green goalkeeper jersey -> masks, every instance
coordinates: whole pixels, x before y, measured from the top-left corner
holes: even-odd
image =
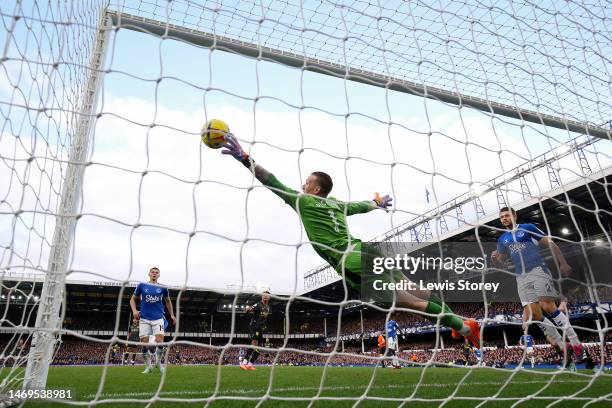
[[[341,259],[350,244],[360,244],[361,240],[351,237],[347,225],[346,216],[368,212],[376,208],[374,201],[343,202],[330,197],[324,198],[300,193],[283,185],[272,173],[263,183],[298,213],[308,237],[317,253],[339,272],[341,268]]]

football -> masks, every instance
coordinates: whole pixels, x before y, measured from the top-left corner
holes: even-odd
[[[219,119],[209,119],[203,127],[201,133],[201,137],[202,141],[206,146],[214,149],[218,149],[222,147],[224,143],[226,134],[229,133],[229,126],[223,121]]]

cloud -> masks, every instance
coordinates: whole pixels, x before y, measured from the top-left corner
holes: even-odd
[[[323,263],[309,244],[295,212],[256,181],[248,171],[232,159],[202,145],[198,133],[204,119],[199,111],[177,111],[158,103],[134,97],[117,97],[107,92],[95,127],[90,164],[85,171],[82,214],[77,223],[70,279],[101,280],[143,280],[150,265],[161,267],[163,281],[169,284],[222,289],[229,285],[262,283],[277,291],[301,290],[303,273]],[[433,205],[425,203],[425,187],[442,203],[499,174],[529,157],[526,144],[508,127],[493,128],[487,119],[475,114],[459,117],[453,108],[431,117],[436,129],[430,134],[420,132],[426,125],[423,118],[396,116],[392,125],[365,118],[340,118],[312,110],[300,112],[248,111],[227,104],[211,104],[206,107],[209,117],[224,118],[255,159],[287,185],[298,190],[308,174],[316,170],[326,171],[334,177],[333,196],[345,200],[370,199],[375,191],[393,193],[397,211],[389,213],[381,211],[350,217],[349,223],[353,236],[367,240],[431,209]],[[22,208],[32,207],[36,197],[49,196],[48,182],[39,183],[44,174],[39,167],[31,166],[26,184],[34,194],[24,194],[19,183],[5,184],[12,171],[22,175],[27,166],[27,161],[13,162],[6,160],[11,157],[27,158],[31,156],[26,147],[20,147],[14,135],[4,134],[0,146],[3,159],[1,191],[11,204],[22,202]],[[27,228],[12,227],[9,214],[0,217],[3,237],[15,236],[13,248],[21,256],[40,259],[40,265],[46,266],[43,249],[38,256],[27,251]],[[35,159],[47,168],[58,167],[53,160]],[[38,226],[50,241],[52,225]],[[40,143],[35,148],[35,156],[44,155],[46,147]],[[496,207],[490,196],[482,198],[491,209]],[[566,160],[563,165],[570,169],[577,166]]]

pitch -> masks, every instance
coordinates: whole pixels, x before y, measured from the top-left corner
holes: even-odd
[[[159,371],[146,375],[141,374],[142,367],[108,367],[103,379],[104,367],[51,367],[47,388],[68,388],[73,390],[75,401],[88,401],[106,407],[172,407],[205,406],[208,401],[212,407],[255,407],[261,400],[264,407],[307,407],[314,398],[316,407],[352,407],[357,401],[361,407],[396,407],[402,405],[402,399],[410,399],[409,407],[438,407],[452,394],[445,406],[454,407],[509,407],[518,402],[518,407],[542,407],[547,406],[578,407],[599,397],[590,407],[604,407],[612,404],[612,377],[606,374],[597,376],[587,372],[555,374],[551,371],[529,370],[514,372],[508,370],[445,368],[407,368],[397,370],[366,367],[290,367],[269,367],[258,367],[257,371],[242,371],[236,366],[169,366],[163,384],[160,389],[161,375]],[[46,402],[25,404],[27,406],[67,406]],[[112,399],[124,401],[113,403],[104,402]],[[486,401],[487,396],[496,400]]]

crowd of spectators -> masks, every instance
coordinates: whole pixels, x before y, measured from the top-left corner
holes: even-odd
[[[319,340],[291,340],[286,343],[275,339],[271,341],[267,339],[263,346],[268,350],[263,350],[257,363],[264,364],[297,365],[369,365],[378,363],[378,349],[369,346],[362,350],[361,344],[326,343]],[[88,341],[72,338],[63,340],[56,349],[53,364],[60,365],[76,365],[121,364],[125,347],[120,344],[111,344],[107,341]],[[206,364],[219,365],[236,364],[247,346],[243,344],[230,344],[220,340],[211,344],[206,343],[188,344],[181,342],[168,346],[166,351],[167,361],[172,364]],[[462,343],[453,343],[442,349],[431,342],[403,343],[399,355],[405,362],[416,364],[476,364],[476,359],[472,352],[467,363]],[[524,348],[516,346],[500,347],[486,347],[483,352],[483,363],[488,366],[503,367],[522,363],[529,366],[530,358],[524,358]],[[603,361],[608,363],[612,362],[612,332],[607,332],[605,339],[606,343],[602,354],[600,345],[592,343],[586,349],[596,365]],[[28,354],[29,343],[19,339],[19,351],[9,343],[0,344],[4,353],[0,356],[0,364],[7,366],[13,365],[18,355],[23,356]],[[544,344],[537,344],[534,348],[534,357],[536,364],[561,364],[561,357],[551,346]],[[592,338],[584,338],[585,342],[600,341],[598,336],[595,332]],[[142,357],[138,356],[138,362],[142,362]]]
[[[262,350],[258,363],[263,364],[298,365],[369,365],[378,363],[379,351],[373,347],[362,350],[361,346],[343,346],[310,341],[290,342],[283,346],[282,342],[275,341],[264,344],[268,350]],[[172,364],[206,364],[219,365],[236,364],[246,349],[246,344],[213,343],[191,344],[177,343],[169,346],[166,350],[167,361]],[[122,364],[124,347],[119,345],[114,346],[105,341],[87,341],[78,339],[62,341],[55,353],[53,364],[66,365]],[[463,347],[460,343],[452,345],[450,348],[436,349],[432,343],[414,343],[404,346],[398,355],[407,363],[426,364],[475,364],[476,360],[473,352],[466,363]],[[524,348],[516,346],[486,348],[483,353],[483,364],[490,366],[502,367],[512,364],[519,364],[524,357]],[[548,344],[534,347],[535,364],[560,364],[561,359],[558,353]],[[588,353],[597,365],[602,361],[601,345],[594,344],[587,347]],[[603,357],[605,362],[612,362],[612,342],[607,342],[604,348]],[[12,359],[0,358],[3,365],[11,365]],[[525,358],[523,365],[529,364],[529,358]],[[22,354],[27,354],[27,346],[22,350]],[[143,362],[140,355],[136,361]]]
[[[358,309],[348,310],[342,313],[342,317],[339,325],[337,312],[325,318],[318,316],[309,316],[304,313],[290,312],[289,317],[289,334],[323,334],[328,337],[345,336],[362,336],[369,338],[374,336],[383,329],[389,314],[377,310],[365,309],[360,314]],[[178,332],[197,333],[231,333],[233,324],[233,333],[248,333],[250,315],[243,313],[237,313],[233,321],[230,313],[215,313],[212,319],[210,315],[194,316],[181,316]],[[116,323],[117,317],[116,313],[101,313],[98,319],[91,319],[91,314],[81,314],[77,313],[66,317],[63,323],[64,329],[77,330],[112,331],[123,332],[127,330],[129,324],[127,315],[119,317],[120,321]],[[522,306],[518,303],[492,303],[487,306],[487,318],[499,321],[520,319],[522,315]],[[392,318],[398,322],[402,332],[433,324],[429,320],[419,314],[398,312],[393,314]],[[482,304],[472,303],[454,303],[450,305],[454,313],[465,318],[481,319],[485,317],[485,309]],[[280,314],[269,319],[268,332],[282,334],[285,330],[285,321],[284,316]],[[174,331],[175,327],[171,327],[169,331]]]

